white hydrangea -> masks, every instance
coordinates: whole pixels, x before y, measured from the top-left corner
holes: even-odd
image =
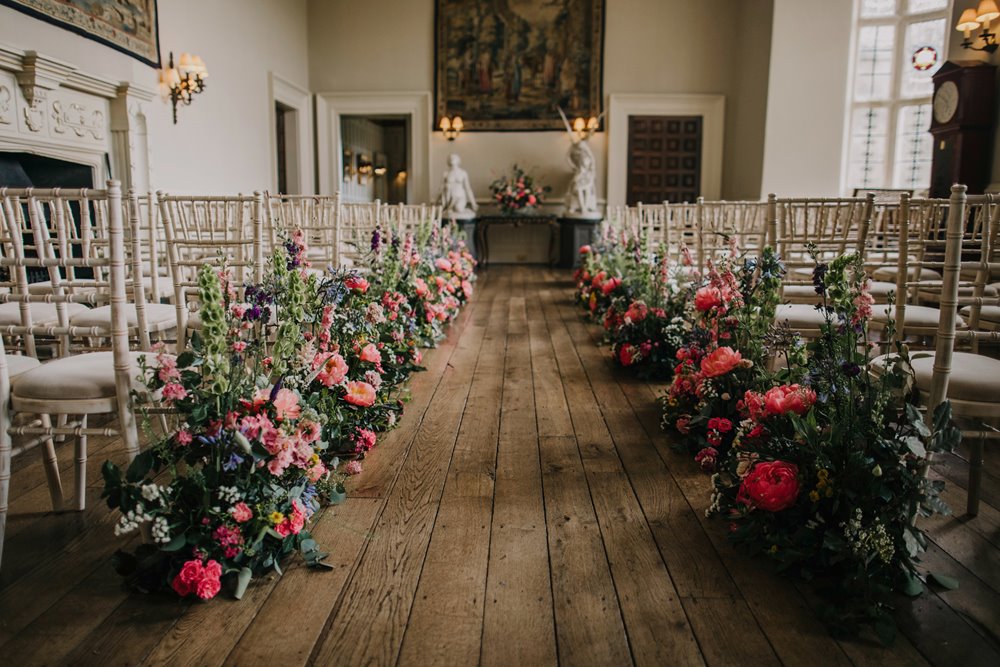
[[[165,544],[171,540],[168,523],[164,517],[157,517],[152,524],[151,531],[153,539],[156,543]]]
[[[141,486],[141,494],[145,500],[152,502],[160,499],[162,491],[161,487],[155,483],[152,483]]]
[[[148,522],[152,520],[152,516],[147,513],[143,504],[139,503],[136,508],[123,514],[114,528],[114,535],[119,536],[125,535],[137,530],[140,524]]]
[[[221,486],[218,490],[218,497],[226,504],[232,505],[240,501],[242,497],[239,491],[236,487],[231,487]]]

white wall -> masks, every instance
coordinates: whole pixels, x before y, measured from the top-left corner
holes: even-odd
[[[727,96],[726,163],[723,178],[723,196],[730,198],[758,197],[760,184],[772,0],[719,0],[711,3],[686,0],[606,0],[604,95],[615,93],[721,93]],[[316,93],[421,91],[434,92],[434,0],[367,0],[361,3],[348,0],[308,0],[310,85]],[[532,169],[554,188],[553,198],[561,199],[571,175],[565,158],[569,143],[564,131],[544,132],[466,132],[453,144],[434,131],[430,145],[431,191],[435,196],[440,189],[439,179],[451,151],[460,154],[478,198],[488,197],[488,183],[515,162]],[[590,141],[598,163],[598,196],[605,196],[606,136],[601,132]]]
[[[179,109],[179,125],[173,125],[169,103],[153,102],[149,119],[153,187],[176,193],[222,193],[247,192],[272,188],[271,129],[268,71],[303,87],[308,87],[306,0],[162,0],[158,3],[161,52],[165,62],[170,50],[201,54],[210,71],[207,88],[190,106]],[[11,9],[0,6],[0,42],[27,50],[34,50],[71,63],[91,74],[153,88],[157,86],[156,70],[117,51]]]
[[[774,7],[766,120],[762,189],[762,194],[775,193],[781,196],[840,196],[841,187],[853,14],[854,0],[774,0]]]

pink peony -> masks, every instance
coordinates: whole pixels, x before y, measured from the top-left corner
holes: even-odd
[[[798,384],[776,386],[766,392],[763,398],[764,408],[769,415],[779,415],[791,413],[802,415],[808,412],[816,400],[816,392],[807,387],[802,387]]]
[[[373,363],[380,363],[382,360],[381,354],[375,344],[371,343],[365,345],[360,354],[360,360]]]
[[[468,280],[463,280],[461,283],[462,290],[464,294],[467,299],[473,297],[473,287],[472,283]]]
[[[239,523],[243,523],[253,518],[253,512],[245,502],[240,502],[233,506],[230,512],[234,520]]]
[[[348,365],[339,353],[332,353],[326,360],[322,362],[322,370],[317,374],[317,378],[324,386],[329,387],[339,384],[346,378],[348,370]]]
[[[728,373],[740,364],[742,360],[740,352],[736,351],[729,347],[719,347],[701,360],[701,370],[706,377],[716,377]]]
[[[452,265],[450,261],[444,258],[437,258],[435,261],[435,266],[439,269],[448,272],[452,272]]]
[[[275,409],[275,416],[277,420],[294,419],[299,417],[301,410],[299,403],[299,396],[293,391],[286,388],[282,388],[278,392],[273,401]]]
[[[779,461],[757,463],[742,481],[737,496],[738,501],[752,508],[757,508],[770,512],[777,512],[791,507],[798,498],[799,484],[797,479],[798,469],[795,464]]]
[[[369,429],[362,429],[357,429],[354,437],[355,451],[359,453],[367,451],[371,449],[375,446],[377,437],[375,432]]]
[[[603,284],[601,288],[603,294],[608,296],[612,292],[619,287],[622,281],[620,278],[615,277],[610,279]]]
[[[720,305],[722,301],[720,290],[717,287],[707,286],[697,290],[695,294],[695,307],[698,311],[705,312]]]
[[[361,276],[350,276],[343,282],[348,289],[355,290],[361,293],[365,293],[369,287],[369,282]]]
[[[631,304],[625,314],[625,316],[631,323],[636,324],[641,322],[648,316],[648,308],[645,303],[638,301]]]
[[[352,381],[347,383],[346,388],[347,391],[344,398],[349,403],[361,407],[369,407],[374,404],[376,397],[375,389],[367,382]]]

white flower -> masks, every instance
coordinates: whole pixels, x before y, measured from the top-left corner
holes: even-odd
[[[157,484],[153,483],[141,486],[141,493],[144,499],[148,501],[154,501],[160,498],[161,490]]]

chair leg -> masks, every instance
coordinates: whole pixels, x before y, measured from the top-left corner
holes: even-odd
[[[6,419],[0,419],[0,565],[2,565],[3,548],[8,506],[9,487],[11,472],[11,439],[7,431]],[[1,410],[3,418],[7,416],[6,410]]]
[[[75,491],[76,495],[75,502],[75,509],[81,511],[85,509],[86,501],[86,474],[87,452],[87,435],[81,434],[77,439],[75,445]],[[85,415],[80,419],[81,428],[87,428],[87,416]]]
[[[968,486],[967,513],[971,516],[978,516],[981,488],[981,480],[983,460],[983,444],[985,433],[982,437],[977,437],[970,445],[970,466]]]
[[[62,508],[63,500],[63,490],[54,440],[50,438],[44,442],[44,446],[42,452],[43,462],[53,509],[53,511],[57,511]],[[52,428],[50,415],[44,414],[40,416],[43,428]]]

